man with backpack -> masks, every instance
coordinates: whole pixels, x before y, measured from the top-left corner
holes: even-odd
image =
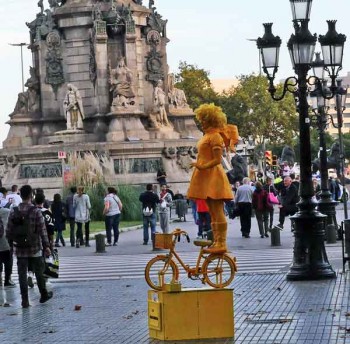
[[[6,235],[11,245],[15,246],[15,253],[17,257],[18,274],[19,278],[20,290],[22,298],[22,307],[27,308],[30,306],[28,296],[28,283],[27,276],[28,266],[30,266],[35,274],[39,290],[41,295],[40,299],[40,303],[47,302],[53,295],[52,291],[48,292],[46,288],[46,282],[43,273],[45,266],[43,254],[48,257],[51,252],[44,219],[41,210],[36,207],[32,204],[32,199],[33,191],[30,185],[23,185],[20,190],[20,194],[23,201],[19,205],[12,208],[8,220]]]
[[[146,184],[146,191],[141,194],[138,201],[142,202],[143,220],[143,245],[147,245],[149,240],[149,235],[148,228],[151,227],[151,238],[153,246],[153,250],[155,250],[155,242],[156,220],[156,206],[160,201],[158,195],[154,193],[152,184]]]

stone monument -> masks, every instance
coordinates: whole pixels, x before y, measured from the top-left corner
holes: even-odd
[[[153,0],[146,4],[140,0],[49,0],[47,10],[42,1],[37,2],[39,10],[34,20],[27,22],[30,38],[29,48],[32,54],[33,65],[30,69],[30,76],[25,85],[27,91],[19,93],[17,102],[8,122],[10,129],[0,154],[0,176],[4,185],[29,183],[57,191],[61,189],[64,181],[64,166],[58,158],[58,152],[70,153],[87,151],[109,156],[114,165],[114,175],[110,176],[111,182],[136,184],[154,182],[157,170],[162,166],[166,171],[169,182],[183,184],[183,192],[190,175],[183,162],[193,156],[197,139],[202,136],[194,121],[194,113],[188,106],[184,92],[174,87],[174,76],[168,73],[166,49],[169,41],[166,31],[167,21],[158,13]]]

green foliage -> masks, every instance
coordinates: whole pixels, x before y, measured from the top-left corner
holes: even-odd
[[[294,99],[292,95],[288,92],[282,101],[274,101],[271,97],[268,91],[268,81],[266,77],[259,75],[251,74],[249,75],[241,75],[239,78],[240,83],[237,87],[233,87],[228,91],[219,96],[219,103],[228,117],[228,122],[237,125],[241,137],[246,138],[251,135],[259,145],[268,140],[271,144],[284,145],[291,145],[298,129],[298,117],[296,113]],[[282,85],[277,85],[277,94],[281,94]]]
[[[142,217],[141,210],[141,204],[139,200],[140,193],[144,190],[139,187],[128,185],[119,185],[117,191],[118,189],[118,197],[120,198],[123,205],[122,214],[121,218],[125,221],[141,221]]]
[[[123,207],[121,216],[121,220],[126,221],[141,221],[142,217],[141,210],[141,204],[139,201],[139,196],[142,191],[140,187],[133,186],[129,185],[120,185],[116,188],[118,191],[118,196],[121,200]],[[103,208],[104,210],[104,199],[107,192],[107,185],[101,182],[89,187],[85,187],[85,191],[89,196],[92,208],[91,213],[91,221],[104,221]],[[64,192],[65,198],[69,193],[69,188],[65,188]]]
[[[175,87],[181,89],[185,92],[188,104],[192,109],[196,109],[199,106],[204,103],[216,103],[218,98],[218,94],[214,90],[211,85],[209,77],[209,72],[199,68],[195,65],[191,64],[181,61],[179,65],[179,72],[175,76]]]
[[[103,201],[106,194],[106,192],[107,186],[103,183],[98,183],[94,186],[92,186],[85,188],[85,191],[89,196],[91,204],[91,220],[96,221],[100,221],[104,219],[103,213],[104,205],[104,201]]]

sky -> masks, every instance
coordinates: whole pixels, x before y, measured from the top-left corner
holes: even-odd
[[[293,31],[291,10],[289,0],[155,0],[155,5],[164,19],[168,19],[167,35],[170,40],[167,49],[168,64],[171,72],[176,72],[180,61],[184,61],[209,71],[211,79],[232,79],[242,74],[259,73],[259,55],[255,42],[248,39],[255,39],[263,35],[263,28],[262,23],[273,22],[273,34],[281,36],[282,42],[280,55],[279,72],[276,76],[278,80],[293,75],[286,43]],[[9,120],[8,115],[13,111],[18,94],[21,90],[21,61],[20,48],[8,45],[11,43],[29,42],[29,32],[25,23],[33,20],[39,11],[37,4],[38,0],[0,0],[0,138],[0,145],[7,135],[9,126],[4,123]],[[350,13],[350,0],[314,0],[311,12],[311,19],[309,27],[312,33],[323,34],[327,33],[327,25],[326,20],[337,19],[337,31],[346,34],[350,40],[350,30],[348,25]],[[350,41],[345,45],[343,69],[340,75],[346,75],[350,69]],[[29,66],[31,66],[31,55],[29,50],[24,47],[23,52],[25,82],[29,75]],[[48,1],[44,0],[44,6],[48,9]],[[148,0],[143,0],[144,5],[148,6]]]

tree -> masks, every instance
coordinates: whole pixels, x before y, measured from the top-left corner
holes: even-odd
[[[295,108],[295,104],[293,96],[288,93],[282,101],[274,101],[271,97],[268,91],[268,81],[266,77],[252,74],[248,75],[241,75],[239,78],[239,85],[220,95],[219,104],[227,115],[229,123],[237,124],[240,136],[246,138],[251,135],[259,145],[266,141],[273,145],[285,144],[292,145],[293,139],[296,135],[298,127],[298,117]],[[282,86],[278,84],[276,94],[282,94]]]
[[[185,92],[188,104],[192,109],[196,109],[199,106],[204,103],[209,103],[213,102],[216,103],[218,98],[218,94],[214,90],[211,85],[209,77],[209,72],[197,67],[197,65],[189,64],[183,61],[180,61],[179,66],[179,72],[175,76],[175,87],[181,89]]]

